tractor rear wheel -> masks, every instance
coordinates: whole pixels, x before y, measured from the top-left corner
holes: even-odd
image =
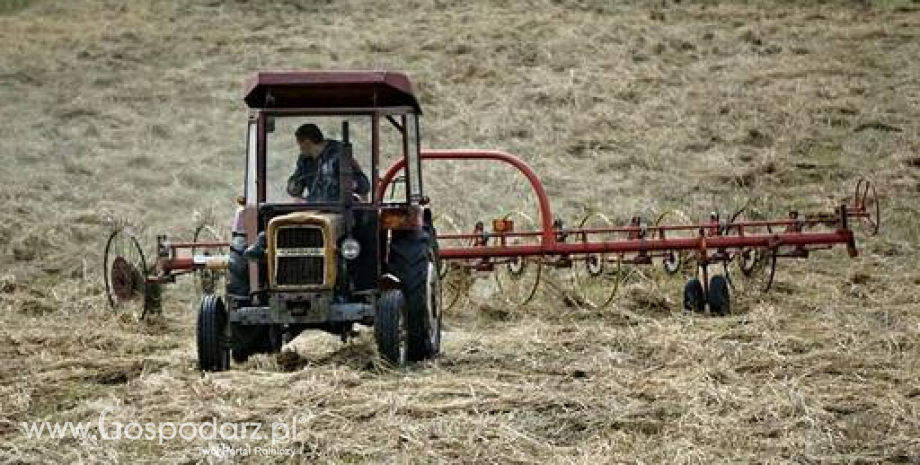
[[[402,293],[398,290],[389,290],[384,292],[378,300],[374,324],[374,332],[379,354],[384,359],[398,366],[406,365],[408,351],[406,310]]]
[[[404,300],[407,331],[407,361],[419,361],[436,357],[440,353],[441,330],[441,302],[439,277],[436,256],[427,233],[420,231],[395,234],[390,247],[388,265],[391,272],[399,279]]]
[[[202,299],[197,321],[197,344],[199,369],[203,371],[223,371],[229,369],[230,361],[230,352],[225,334],[227,327],[227,317],[223,300],[213,294],[207,294]]]

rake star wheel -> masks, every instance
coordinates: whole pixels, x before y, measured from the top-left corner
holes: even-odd
[[[143,319],[151,303],[151,299],[155,294],[153,287],[147,283],[147,262],[136,236],[125,228],[119,228],[111,233],[107,241],[104,253],[104,277],[107,299],[111,309],[129,314],[138,319]]]
[[[442,302],[442,310],[449,310],[467,299],[469,295],[469,289],[473,282],[473,276],[469,267],[461,263],[444,260],[439,260],[438,269],[441,284]],[[434,223],[440,233],[458,234],[462,231],[453,218],[445,214],[435,219]]]
[[[535,297],[541,280],[543,266],[541,257],[511,257],[496,263],[494,276],[500,292],[506,303],[515,307],[519,307],[527,304]],[[518,231],[533,231],[537,230],[536,224],[530,216],[521,212],[515,212],[505,216],[504,219],[512,221],[515,225],[514,229]],[[537,245],[541,239],[537,236],[511,236],[506,239],[506,245]]]
[[[624,277],[621,256],[614,254],[596,253],[574,258],[572,269],[573,285],[578,303],[596,309],[607,307],[614,299]],[[609,228],[613,226],[612,222],[606,215],[596,212],[592,212],[583,217],[579,223],[578,229],[592,229]],[[613,240],[613,233],[591,234],[584,233],[573,237],[573,241],[581,241],[587,243],[593,240]],[[597,236],[608,236],[599,238]]]
[[[665,276],[671,276],[680,275],[682,270],[684,270],[688,267],[689,255],[686,251],[670,250],[665,250],[660,260],[660,269]],[[668,210],[660,214],[655,221],[655,227],[659,227],[664,225],[681,226],[692,225],[690,217],[680,210]],[[679,233],[672,231],[659,230],[653,235],[659,239],[672,238]],[[689,234],[688,232],[682,232],[685,236]]]
[[[737,252],[732,260],[737,273],[730,272],[731,267],[726,264],[726,275],[731,288],[739,294],[760,293],[767,293],[773,285],[776,269],[776,248],[745,248]],[[736,278],[740,275],[740,279]]]
[[[659,282],[656,275],[665,274],[661,272],[661,268],[648,265],[654,265],[654,259],[649,251],[641,252],[636,252],[619,254],[618,258],[622,263],[619,273],[619,289],[623,290],[624,294],[632,294],[637,289],[650,289],[654,292],[659,292]],[[629,226],[645,232],[629,232],[626,238],[634,240],[642,236],[649,238],[654,237],[653,233],[649,231],[648,226],[643,220],[643,215],[633,216]]]
[[[223,290],[225,281],[226,274],[224,270],[207,269],[203,269],[196,272],[196,289],[199,298],[205,295],[218,293]],[[215,242],[224,240],[214,227],[210,225],[202,224],[197,227],[194,233],[193,242]],[[191,249],[192,255],[216,256],[220,255],[224,255],[228,252],[225,247],[195,247]]]
[[[772,286],[776,271],[777,247],[743,247],[731,253],[730,259],[723,263],[723,271],[732,290],[738,294],[745,295],[768,292]],[[754,212],[748,214],[748,209],[744,208],[736,212],[731,218],[729,224],[734,223],[748,221],[752,219],[760,219],[765,216]],[[771,234],[773,229],[769,226],[765,226],[755,233]],[[737,236],[741,234],[737,228],[730,228],[725,234]]]
[[[864,178],[860,178],[855,189],[854,200],[854,205],[857,210],[864,214],[860,218],[860,223],[865,233],[870,236],[874,236],[878,233],[880,225],[880,206],[876,189],[872,182]]]
[[[444,310],[450,310],[468,298],[470,287],[473,281],[473,277],[469,268],[456,263],[446,263],[442,265],[443,273],[441,278],[443,307]]]

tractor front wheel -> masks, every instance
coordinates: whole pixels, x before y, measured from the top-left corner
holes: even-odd
[[[395,289],[386,291],[378,298],[374,326],[375,338],[379,353],[382,358],[397,366],[402,366],[406,364],[408,358],[407,339],[408,330],[404,300],[401,291]]]
[[[197,345],[199,370],[204,371],[210,371],[215,372],[229,369],[230,363],[230,351],[225,332],[228,328],[226,309],[221,298],[213,294],[203,296],[197,322]]]

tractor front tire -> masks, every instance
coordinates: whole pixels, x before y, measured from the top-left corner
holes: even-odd
[[[199,370],[204,371],[217,372],[229,369],[230,363],[230,352],[225,335],[227,328],[227,317],[224,304],[221,298],[213,294],[206,294],[202,299],[197,321],[197,345]]]
[[[374,322],[374,333],[379,355],[384,359],[397,366],[404,366],[408,360],[406,315],[403,295],[401,291],[396,289],[383,292],[377,302],[376,312]]]
[[[440,354],[441,329],[440,287],[437,260],[429,235],[422,230],[396,234],[391,244],[388,263],[390,271],[399,279],[404,300],[407,331],[407,352],[408,361],[419,361],[434,358]]]

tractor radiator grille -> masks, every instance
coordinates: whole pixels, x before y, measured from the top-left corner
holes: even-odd
[[[324,278],[324,257],[279,257],[277,261],[277,270],[276,281],[278,285],[286,286],[293,285],[319,285],[323,284]]]
[[[279,229],[276,238],[276,248],[320,248],[324,247],[322,229],[315,227],[300,227],[296,228],[288,227]]]
[[[322,228],[317,226],[282,226],[277,230],[275,238],[275,283],[280,286],[313,286],[325,284],[326,272],[326,248],[324,242],[324,234]]]

